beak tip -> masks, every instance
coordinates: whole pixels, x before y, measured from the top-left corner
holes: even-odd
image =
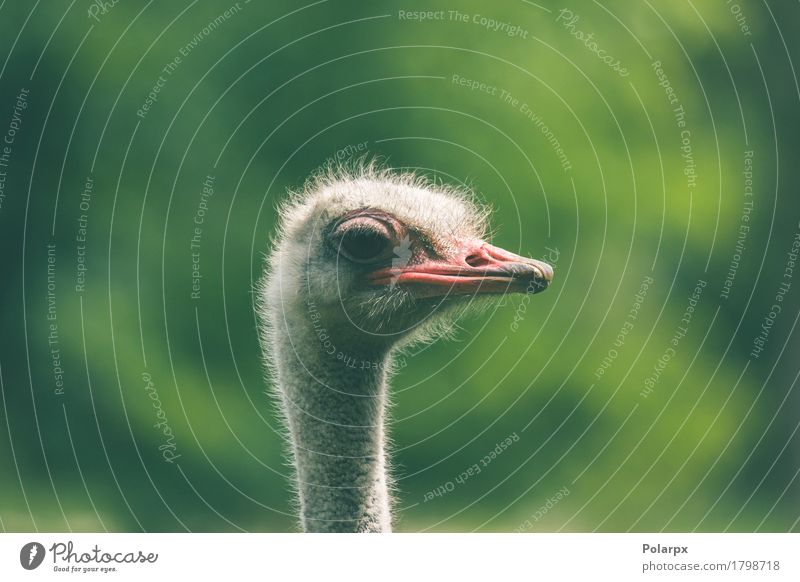
[[[549,264],[538,261],[533,265],[534,281],[539,285],[541,290],[544,290],[552,282],[554,275],[554,270]]]

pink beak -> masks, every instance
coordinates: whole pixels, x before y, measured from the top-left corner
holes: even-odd
[[[511,292],[537,293],[547,288],[553,277],[553,268],[544,262],[520,256],[482,241],[475,241],[464,245],[461,251],[452,259],[389,267],[372,272],[368,280],[374,285],[400,285],[414,289],[417,296],[433,296],[473,294],[499,294]]]

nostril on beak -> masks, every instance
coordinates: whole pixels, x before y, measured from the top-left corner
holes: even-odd
[[[473,253],[466,257],[465,261],[470,267],[477,268],[485,268],[491,265],[491,260],[487,257],[479,253]]]

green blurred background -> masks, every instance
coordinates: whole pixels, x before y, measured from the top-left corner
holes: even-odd
[[[104,6],[82,1],[0,4],[0,134],[13,136],[3,175],[0,370],[0,525],[4,531],[294,531],[296,522],[279,424],[266,393],[251,294],[275,224],[275,204],[329,158],[348,156],[354,143],[396,168],[415,168],[447,181],[471,184],[492,207],[496,244],[555,263],[557,279],[549,291],[530,300],[512,296],[491,312],[460,322],[458,338],[407,353],[393,384],[392,434],[400,531],[800,531],[800,410],[797,324],[800,284],[787,269],[800,218],[798,43],[795,33],[800,7],[792,2],[484,2],[313,2],[121,2]],[[208,176],[213,177],[195,262],[190,244]],[[688,326],[681,322],[699,280],[705,282]],[[488,464],[480,461],[510,434],[519,438]],[[762,352],[752,353],[766,316],[771,321]],[[406,12],[444,11],[425,21],[410,20]],[[199,298],[191,298],[193,269],[201,274]],[[604,54],[621,61],[625,75],[602,62]],[[685,127],[679,127],[673,108],[683,106]],[[56,385],[55,356],[62,371],[63,391]],[[481,473],[456,480],[477,462]],[[139,115],[155,85],[156,101]],[[55,250],[48,283],[48,244]],[[85,287],[76,290],[84,258]],[[669,103],[667,82],[678,101]]]

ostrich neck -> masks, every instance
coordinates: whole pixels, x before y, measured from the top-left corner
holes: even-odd
[[[342,345],[335,345],[323,338],[318,329],[309,329],[308,322],[283,322],[280,327],[285,333],[276,335],[275,349],[277,354],[279,388],[291,438],[295,464],[303,530],[311,532],[387,532],[391,530],[391,521],[384,446],[384,415],[386,392],[386,368],[389,357],[386,352],[362,350],[358,354]]]

